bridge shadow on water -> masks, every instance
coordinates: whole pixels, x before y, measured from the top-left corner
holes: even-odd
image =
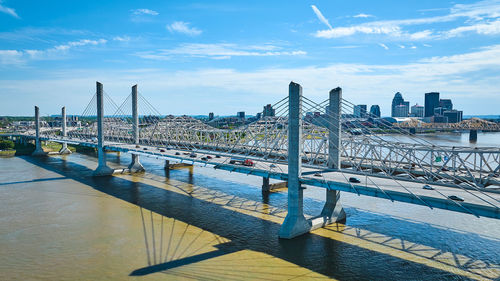
[[[426,280],[448,279],[461,280],[490,278],[500,280],[498,253],[495,249],[500,249],[500,241],[470,233],[466,233],[352,208],[347,209],[348,216],[355,213],[367,217],[369,221],[391,220],[394,229],[383,228],[374,223],[355,227],[340,224],[331,226],[291,240],[278,239],[277,234],[285,214],[286,194],[275,194],[262,198],[258,189],[239,192],[235,189],[223,190],[219,188],[221,180],[196,175],[189,177],[185,171],[171,172],[170,179],[161,176],[160,169],[138,176],[124,175],[97,178],[91,177],[92,170],[80,164],[56,157],[39,158],[23,157],[26,161],[89,186],[99,191],[138,206],[140,210],[147,260],[144,267],[135,270],[129,275],[140,276],[161,272],[173,276],[206,279],[240,279],[250,276],[256,276],[260,279],[314,278],[313,274],[300,276],[291,264],[340,280]],[[457,241],[475,240],[478,246],[473,243],[455,247],[429,239],[428,235],[438,235],[444,239],[450,237]],[[416,232],[428,233],[420,236],[411,235]]]

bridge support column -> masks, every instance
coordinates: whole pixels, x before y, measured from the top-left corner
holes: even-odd
[[[328,168],[338,170],[341,168],[341,153],[340,149],[341,145],[341,111],[342,89],[338,87],[330,91],[329,102],[329,107],[328,109],[331,122],[328,123],[329,136],[328,139]],[[346,215],[344,210],[339,201],[340,197],[340,191],[326,189],[326,201],[324,207],[320,216],[312,220],[313,228],[316,228],[324,226],[328,224],[347,220],[346,219]]]
[[[270,181],[269,177],[263,177],[262,190],[263,193],[266,193],[270,191]]]
[[[305,219],[303,212],[303,190],[300,183],[301,169],[301,156],[302,118],[302,87],[298,84],[291,82],[289,86],[289,109],[288,132],[288,212],[279,232],[279,237],[288,239],[293,238],[308,232],[311,228],[311,222]]]
[[[469,141],[472,142],[476,142],[478,137],[477,136],[477,130],[473,130],[471,129],[469,133]]]
[[[67,123],[66,112],[65,107],[62,107],[61,116],[62,114],[62,121],[61,119],[62,125],[62,137],[65,138],[67,137],[67,133],[66,128]],[[60,151],[59,150],[59,154],[71,154],[71,151],[68,149],[67,144],[66,142],[62,143],[62,147]]]
[[[42,146],[40,139],[40,123],[39,110],[38,106],[35,106],[35,131],[36,135],[35,142],[35,149],[33,153],[32,152],[32,156],[43,156],[47,154],[43,151]]]
[[[103,123],[104,115],[103,92],[103,86],[100,82],[96,82],[96,86],[97,90],[96,94],[97,106],[97,129],[98,137],[97,135],[98,144],[97,148],[98,158],[98,165],[97,169],[93,173],[94,176],[104,176],[113,174],[114,170],[107,166],[106,159],[106,154],[104,148]]]
[[[138,104],[138,100],[137,85],[132,86],[132,106],[133,128],[134,145],[139,145],[139,127]],[[132,161],[129,167],[130,172],[141,172],[145,171],[145,170],[142,164],[140,163],[139,159],[139,155],[135,154],[132,154]]]

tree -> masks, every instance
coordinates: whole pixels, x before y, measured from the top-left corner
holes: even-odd
[[[14,142],[13,142],[9,140],[0,140],[0,150],[4,150],[13,149],[14,147]]]

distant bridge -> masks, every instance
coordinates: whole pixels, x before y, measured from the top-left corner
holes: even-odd
[[[405,128],[410,129],[414,132],[418,129],[423,130],[427,129],[444,130],[470,130],[470,140],[474,141],[477,140],[477,131],[489,131],[500,132],[500,123],[493,122],[485,120],[478,118],[472,118],[456,123],[427,123],[416,119],[412,119],[396,124],[400,128]]]
[[[98,152],[98,165],[95,176],[109,175],[115,172],[106,165],[106,150],[119,151],[132,154],[132,162],[128,168],[129,172],[139,172],[144,170],[139,160],[140,156],[153,157],[166,160],[209,166],[219,169],[263,177],[263,191],[268,190],[270,178],[286,181],[288,186],[288,213],[280,232],[280,237],[291,238],[327,224],[344,220],[345,213],[338,200],[342,191],[420,205],[487,217],[500,219],[500,147],[473,148],[465,147],[446,147],[435,145],[408,133],[406,129],[400,129],[400,133],[410,136],[415,143],[402,143],[397,140],[397,136],[364,134],[354,135],[342,130],[342,113],[352,111],[353,104],[342,98],[342,91],[339,87],[331,91],[327,100],[317,103],[302,95],[301,85],[292,82],[289,86],[289,96],[273,105],[277,116],[263,118],[250,124],[234,129],[217,129],[198,120],[185,116],[178,117],[161,115],[137,90],[137,85],[132,88],[132,92],[119,107],[104,93],[102,84],[98,82],[96,93],[81,116],[93,121],[78,127],[66,127],[66,121],[59,127],[40,127],[39,107],[35,107],[36,127],[11,135],[26,140],[35,140],[36,148],[34,155],[44,155],[40,141],[51,141],[63,143],[62,153],[68,153],[67,144],[83,145],[96,148]],[[322,212],[316,217],[306,220],[303,213],[303,184],[326,188],[326,202]],[[307,122],[303,112],[325,110],[325,126],[318,126]],[[249,160],[250,166],[241,165],[234,157]],[[356,124],[361,132],[366,131],[362,124]],[[61,119],[66,120],[64,107]]]

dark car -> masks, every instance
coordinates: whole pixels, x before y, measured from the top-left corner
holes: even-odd
[[[208,159],[212,159],[212,156],[209,155],[205,157]]]
[[[148,150],[145,146],[143,149],[144,150]]]
[[[198,157],[197,156],[195,153],[191,153],[189,156],[189,157],[194,158]]]
[[[180,153],[178,152],[176,152],[175,155],[180,155]]]
[[[350,177],[349,180],[349,182],[354,183],[360,183],[361,182],[358,178],[354,177]]]
[[[203,161],[207,161],[208,160],[207,157],[201,157],[200,159]]]
[[[163,149],[160,149],[160,152],[167,152]]]
[[[464,200],[463,198],[453,195],[449,196],[448,197],[448,198],[455,201],[459,201],[463,202]]]
[[[219,155],[215,155],[215,158],[221,158],[221,156]]]

